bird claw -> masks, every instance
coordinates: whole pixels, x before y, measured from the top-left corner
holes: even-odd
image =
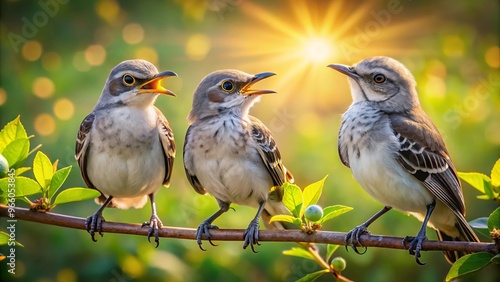
[[[206,251],[202,246],[202,236],[204,235],[212,246],[219,246],[211,241],[211,236],[209,232],[210,229],[219,229],[218,226],[210,224],[209,222],[203,221],[198,227],[196,231],[196,237],[199,247],[202,251]]]
[[[145,222],[141,225],[141,229],[142,228],[146,226],[149,226],[148,235],[148,242],[151,242],[150,238],[154,233],[155,240],[154,240],[156,244],[155,248],[159,247],[159,229],[161,229],[163,225],[161,221],[157,215],[153,214],[151,217],[149,222]]]
[[[87,231],[91,236],[91,238],[94,242],[98,242],[95,238],[95,232],[97,231],[100,236],[103,237],[102,228],[102,223],[106,220],[102,217],[102,213],[98,212],[96,212],[91,216],[87,217],[85,221],[85,227]]]
[[[420,265],[425,265],[425,263],[422,263],[420,260],[421,255],[420,252],[422,248],[422,245],[423,241],[427,240],[427,236],[420,234],[416,234],[418,235],[414,237],[410,236],[406,236],[403,240],[402,243],[405,250],[406,248],[406,243],[410,243],[408,250],[409,250],[409,254],[414,256],[415,258],[416,263]]]
[[[348,249],[348,245],[352,246],[351,247],[355,252],[356,253],[360,255],[365,254],[367,250],[367,247],[363,246],[361,242],[360,241],[360,236],[364,234],[370,234],[370,233],[365,225],[361,225],[357,226],[347,233],[344,239],[344,244],[347,251]],[[360,252],[361,251],[358,251],[356,244],[364,248],[364,251]]]
[[[244,236],[244,242],[243,249],[245,249],[249,246],[250,246],[253,252],[256,253],[254,246],[255,244],[260,245],[259,241],[258,243],[259,225],[258,218],[251,221],[248,227],[245,231]]]

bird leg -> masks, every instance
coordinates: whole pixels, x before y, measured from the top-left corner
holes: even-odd
[[[245,249],[250,245],[251,248],[254,253],[256,253],[254,246],[255,244],[260,245],[258,241],[259,227],[259,219],[264,209],[266,202],[267,201],[262,201],[259,203],[259,207],[256,215],[247,228],[244,233],[244,242],[243,249]]]
[[[349,244],[357,254],[363,254],[367,252],[367,248],[361,244],[360,240],[360,236],[364,234],[371,234],[367,229],[369,225],[373,223],[374,221],[387,212],[393,208],[385,205],[384,208],[379,211],[362,224],[357,226],[348,232],[344,239],[344,244],[347,251]],[[365,248],[363,252],[359,252],[356,246],[357,245]],[[350,240],[350,245],[349,243]]]
[[[87,217],[85,221],[85,227],[88,232],[91,236],[91,238],[94,242],[98,242],[95,238],[95,232],[97,231],[101,236],[102,237],[103,236],[102,229],[102,223],[106,221],[105,220],[102,215],[102,213],[104,209],[111,201],[113,197],[114,196],[109,196],[105,201],[101,207],[91,216]]]
[[[211,241],[211,236],[209,232],[209,229],[217,229],[219,228],[211,223],[221,215],[229,210],[230,204],[219,200],[217,199],[220,209],[215,213],[201,223],[198,227],[196,231],[196,237],[198,245],[201,250],[205,251],[202,246],[202,236],[204,235],[212,246],[218,246]]]
[[[427,224],[434,209],[436,204],[434,199],[433,202],[427,205],[427,211],[422,225],[419,231],[415,237],[407,236],[403,239],[402,243],[404,248],[406,249],[405,243],[410,242],[409,253],[415,257],[417,264],[422,265],[426,265],[420,261],[420,253],[422,246],[423,241],[427,240],[426,234],[426,230]]]
[[[159,229],[161,229],[163,225],[161,221],[157,215],[156,209],[156,205],[154,199],[154,194],[152,193],[148,195],[150,199],[152,211],[152,214],[149,222],[144,222],[141,227],[149,226],[148,235],[148,242],[150,242],[150,237],[154,234],[156,245],[156,249],[159,245]]]

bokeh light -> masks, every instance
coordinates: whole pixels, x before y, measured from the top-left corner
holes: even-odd
[[[87,60],[86,61],[85,52],[76,52],[74,56],[73,57],[73,65],[75,69],[81,72],[85,72],[90,70],[91,67]]]
[[[129,44],[137,44],[141,42],[143,40],[144,36],[144,30],[140,24],[134,23],[132,23],[127,25],[123,28],[122,35],[124,41]]]
[[[86,60],[89,65],[93,66],[97,66],[101,65],[104,61],[106,57],[106,51],[103,46],[99,45],[91,45],[85,50],[84,55]]]
[[[195,60],[203,60],[207,55],[210,50],[211,46],[210,39],[209,37],[203,34],[195,34],[190,36],[189,36],[186,43],[186,54],[190,59]]]
[[[60,98],[54,103],[53,107],[53,111],[56,117],[60,119],[61,120],[68,120],[72,118],[74,114],[74,105],[69,99],[65,98]]]
[[[115,0],[102,0],[98,1],[95,7],[97,15],[98,15],[103,19],[110,23],[112,23],[116,22],[119,16],[120,12],[120,7],[117,1]]]
[[[52,80],[46,77],[39,77],[34,80],[34,81],[32,85],[32,91],[34,95],[40,98],[45,99],[49,98],[50,97],[54,94],[55,90],[55,86]]]
[[[44,113],[36,116],[34,121],[33,123],[35,131],[39,134],[43,136],[47,136],[53,134],[56,128],[56,124],[55,120],[51,115]]]
[[[500,66],[500,50],[499,46],[493,46],[489,48],[488,48],[485,55],[485,60],[488,65],[493,68],[499,68]]]
[[[448,35],[443,38],[443,51],[446,56],[453,57],[458,57],[463,56],[463,55],[465,51],[465,45],[463,40],[460,36],[456,35]]]
[[[43,49],[42,45],[39,41],[33,40],[31,40],[22,46],[22,54],[25,59],[29,61],[35,61],[39,59],[42,54]]]
[[[62,61],[61,57],[58,53],[52,52],[46,52],[42,57],[42,64],[45,69],[50,71],[54,71],[58,70],[61,66]]]
[[[4,88],[0,88],[0,106],[2,106],[7,100],[7,94]]]
[[[134,52],[134,58],[143,59],[148,61],[154,64],[154,65],[158,65],[158,53],[154,48],[148,47],[141,47]]]

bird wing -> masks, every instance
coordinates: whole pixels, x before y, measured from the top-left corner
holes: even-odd
[[[250,116],[251,124],[251,137],[257,145],[258,152],[273,181],[274,187],[281,187],[286,182],[294,183],[293,175],[285,167],[282,162],[281,156],[275,141],[269,129],[258,119]]]
[[[341,161],[345,166],[350,168],[348,155],[347,151],[348,152],[347,148],[345,148],[346,145],[344,144],[344,149],[342,146],[343,143],[341,139],[342,135],[343,135],[342,132],[344,129],[345,124],[345,120],[343,120],[341,125],[340,128],[338,138],[338,148],[337,146],[339,156]]]
[[[456,214],[458,218],[462,218],[465,213],[465,206],[460,183],[455,169],[449,156],[442,138],[437,129],[421,109],[418,113],[412,112],[408,115],[389,115],[391,124],[400,145],[399,151],[397,154],[397,159],[404,169],[405,169],[416,178],[438,199],[444,203]]]
[[[170,182],[176,150],[175,148],[174,135],[172,130],[170,127],[169,123],[163,114],[158,108],[154,107],[155,111],[157,115],[157,126],[159,133],[161,143],[165,159],[165,177],[163,183],[164,185],[168,186]]]
[[[95,113],[91,113],[85,117],[80,125],[80,128],[76,137],[75,156],[77,162],[79,167],[82,174],[83,179],[89,188],[97,189],[92,182],[91,182],[87,173],[87,154],[89,149],[90,139],[90,131],[94,122],[95,118]]]
[[[191,125],[187,130],[186,134],[183,151],[183,156],[185,172],[189,182],[196,192],[197,192],[202,195],[204,195],[208,193],[205,189],[201,184],[196,176],[190,172],[186,164],[192,160],[188,160],[188,156],[186,154],[187,150],[186,149],[187,143],[188,145],[188,139],[191,131],[193,127]]]

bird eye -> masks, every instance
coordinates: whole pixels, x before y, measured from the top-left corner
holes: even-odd
[[[386,81],[386,77],[384,75],[380,74],[376,74],[373,79],[374,81],[374,82],[378,83],[382,83]]]
[[[221,83],[221,87],[224,91],[228,92],[232,91],[234,87],[232,82],[227,80]]]
[[[128,74],[125,74],[122,79],[123,79],[124,84],[127,86],[131,86],[135,83],[135,79],[132,75]]]

